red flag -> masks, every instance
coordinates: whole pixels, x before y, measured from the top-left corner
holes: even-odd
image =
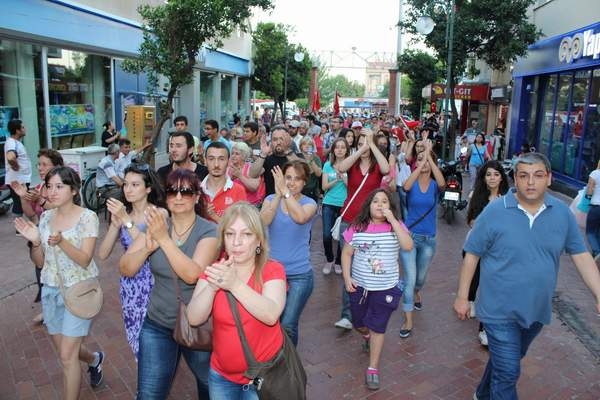
[[[339,95],[338,91],[336,91],[335,95],[334,106],[333,104],[334,112],[334,116],[338,116],[340,112],[339,99]]]
[[[314,92],[316,93],[315,94],[313,108],[312,112],[318,112],[320,109],[320,94],[318,90]]]

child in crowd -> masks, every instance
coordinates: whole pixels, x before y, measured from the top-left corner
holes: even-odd
[[[367,387],[372,390],[379,390],[379,375],[378,366],[383,346],[385,330],[392,312],[397,309],[402,293],[400,286],[398,257],[400,248],[408,251],[412,249],[413,242],[405,225],[399,220],[398,212],[389,192],[384,189],[377,189],[370,194],[357,217],[344,233],[345,244],[342,253],[342,268],[346,291],[349,293],[353,327],[364,336],[364,348],[370,352],[369,366],[366,372],[365,379]]]

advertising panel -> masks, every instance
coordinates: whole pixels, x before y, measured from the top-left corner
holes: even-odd
[[[92,104],[69,104],[65,105],[49,105],[51,131],[51,135],[55,137],[76,134],[87,133],[91,133],[95,132],[95,128],[94,109]]]
[[[19,112],[18,107],[0,107],[0,143],[5,142],[10,135],[8,128],[8,122],[12,119],[19,117]]]

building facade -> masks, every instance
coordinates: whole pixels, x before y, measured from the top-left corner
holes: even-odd
[[[517,61],[513,71],[514,84],[511,115],[511,133],[509,149],[516,154],[522,145],[526,144],[547,155],[551,162],[553,174],[556,182],[571,188],[578,188],[585,184],[591,171],[595,169],[600,157],[600,6],[596,0],[580,0],[575,4],[568,0],[540,0],[531,11],[530,18],[542,32],[544,37],[529,47],[527,56]]]
[[[10,118],[18,118],[24,121],[27,131],[24,143],[32,159],[39,148],[48,147],[59,149],[81,147],[99,143],[105,121],[113,121],[117,129],[121,129],[128,105],[156,106],[167,92],[149,93],[146,76],[126,73],[120,68],[124,59],[135,57],[142,41],[141,20],[136,10],[141,1],[106,0],[101,2],[90,0],[71,1],[65,0],[3,0],[3,11],[0,15],[0,148],[9,134],[5,126]],[[236,31],[217,52],[202,48],[195,71],[193,83],[181,89],[174,104],[175,114],[187,115],[192,134],[201,135],[204,119],[215,119],[225,126],[232,123],[234,113],[244,117],[250,113],[251,36]],[[162,5],[162,0],[144,0],[143,4]],[[165,140],[160,140],[159,152],[164,149]],[[0,163],[0,175],[4,170],[4,159]],[[163,135],[171,127],[165,125]]]

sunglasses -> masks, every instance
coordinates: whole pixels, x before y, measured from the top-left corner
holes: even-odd
[[[172,187],[166,189],[166,192],[167,196],[175,196],[179,194],[183,197],[188,196],[192,196],[196,194],[196,192],[194,189],[190,188],[180,187],[178,188]]]

